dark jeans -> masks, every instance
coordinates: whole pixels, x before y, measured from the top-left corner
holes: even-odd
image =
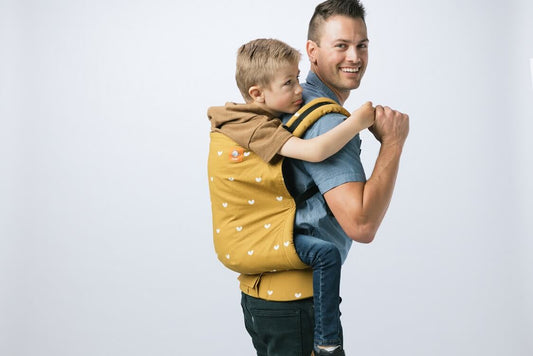
[[[313,349],[313,333],[314,325],[313,298],[309,298],[301,300],[285,302],[268,301],[252,297],[242,293],[241,305],[243,310],[245,326],[251,337],[258,356],[310,356]]]
[[[343,339],[339,307],[340,300],[339,291],[341,260],[338,250],[333,244],[314,237],[302,235],[295,235],[294,241],[296,249],[303,262],[313,267],[313,288],[314,298],[284,302],[268,301],[252,297],[242,293],[241,305],[243,310],[245,326],[251,337],[258,356],[310,356],[314,345],[342,345]]]

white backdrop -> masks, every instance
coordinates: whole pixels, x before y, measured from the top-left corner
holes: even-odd
[[[8,356],[187,355],[253,355],[252,346],[242,321],[236,275],[217,262],[211,243],[210,207],[206,174],[209,123],[206,117],[207,107],[241,99],[233,79],[235,52],[240,44],[257,37],[276,37],[303,51],[302,78],[309,68],[304,51],[307,23],[318,1],[209,1],[202,3],[169,1],[81,0],[0,0],[0,354]],[[342,306],[346,353],[356,355],[503,355],[524,356],[533,354],[533,315],[532,168],[533,91],[529,63],[533,55],[533,4],[527,0],[498,1],[454,0],[445,2],[366,0],[371,60],[361,88],[352,94],[345,106],[351,110],[367,99],[410,113],[411,125],[393,201],[374,244],[354,246],[343,269]],[[363,136],[363,158],[369,175],[378,147],[366,132]]]

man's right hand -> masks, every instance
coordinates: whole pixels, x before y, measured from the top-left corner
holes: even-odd
[[[375,122],[369,129],[377,139],[379,141],[383,144],[390,145],[398,145],[402,147],[408,135],[409,129],[409,117],[408,115],[392,109],[386,106],[377,105],[375,108]]]

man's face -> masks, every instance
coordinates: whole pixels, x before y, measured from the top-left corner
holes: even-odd
[[[322,26],[319,43],[308,41],[307,51],[311,62],[311,68],[327,86],[331,88],[342,102],[347,99],[351,90],[358,88],[365,72],[368,60],[368,41],[366,25],[362,19],[353,19],[346,16],[338,15],[327,19]]]

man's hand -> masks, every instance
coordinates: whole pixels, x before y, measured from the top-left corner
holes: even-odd
[[[377,139],[379,141],[383,144],[390,145],[394,145],[396,144],[402,147],[407,137],[409,130],[409,116],[386,106],[377,105],[375,108],[375,120],[373,125],[369,129]]]

